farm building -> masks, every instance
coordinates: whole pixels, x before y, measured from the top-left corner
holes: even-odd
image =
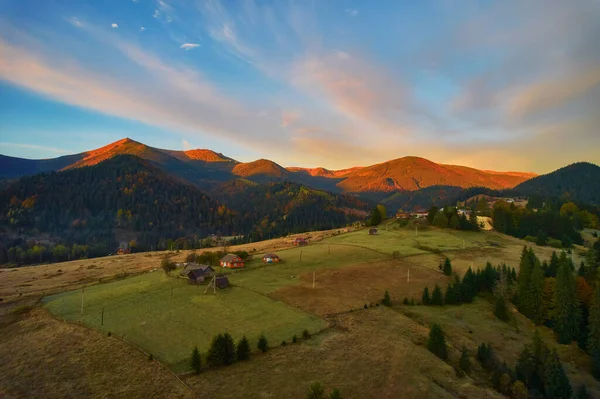
[[[116,253],[119,255],[128,254],[132,253],[131,252],[131,249],[127,247],[128,248],[119,248]]]
[[[369,228],[369,235],[376,235],[378,232],[379,231],[375,228],[371,228],[370,230]]]
[[[273,253],[267,253],[269,254],[265,254],[262,259],[263,263],[279,263],[280,261],[280,260],[279,256]]]
[[[207,265],[201,265],[194,263],[188,263],[187,265],[180,274],[182,276],[187,276],[190,280],[198,283],[202,282],[214,272],[214,270],[211,266]]]
[[[239,256],[234,254],[226,254],[220,261],[220,265],[221,267],[232,268],[241,268],[245,267],[245,263],[243,259]]]
[[[396,218],[399,219],[406,219],[410,218],[411,214],[406,212],[397,212],[396,214]]]
[[[308,241],[304,238],[299,238],[301,237],[294,239],[293,244],[295,246],[303,246],[308,245]]]
[[[222,289],[228,288],[229,284],[229,281],[227,277],[225,276],[216,276],[215,279],[215,284],[217,288]]]

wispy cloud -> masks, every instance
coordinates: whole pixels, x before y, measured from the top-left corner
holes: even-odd
[[[359,12],[358,11],[357,9],[353,8],[349,8],[345,10],[346,13],[352,16],[357,16]]]
[[[194,43],[185,43],[181,45],[180,48],[187,50],[189,50],[200,46],[200,44]]]
[[[117,28],[120,26],[116,23],[112,23],[111,26],[113,28]]]
[[[84,27],[83,26],[83,25],[79,18],[75,17],[72,17],[68,19],[69,23],[70,23],[74,26],[78,28]]]
[[[0,142],[0,146],[9,147],[38,150],[60,154],[65,154],[69,153],[69,151],[61,149],[50,147],[31,144],[16,143],[6,142]]]
[[[143,26],[140,27],[140,32],[142,32],[146,30],[147,29]]]
[[[281,116],[282,120],[281,123],[281,127],[287,127],[293,124],[298,120],[300,115],[298,111],[282,111]]]
[[[182,145],[185,151],[187,151],[193,149],[192,145],[185,139],[182,139]]]

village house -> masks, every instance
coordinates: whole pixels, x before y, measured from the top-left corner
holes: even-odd
[[[304,238],[299,238],[301,237],[294,239],[293,244],[295,246],[303,246],[308,245],[308,241]]]
[[[245,263],[243,259],[239,256],[235,254],[226,254],[220,261],[220,265],[221,267],[230,268],[241,268],[245,267]]]
[[[268,253],[263,256],[262,261],[264,263],[279,263],[280,261],[280,260],[279,256],[273,253]]]
[[[409,213],[405,212],[400,212],[400,211],[396,213],[396,218],[399,219],[406,219],[410,218],[411,215]]]
[[[378,232],[379,231],[375,228],[371,228],[370,230],[369,228],[369,235],[376,235]]]
[[[188,263],[185,267],[180,273],[181,276],[186,276],[192,281],[197,283],[204,282],[206,278],[210,276],[214,271],[212,267],[208,265],[200,265],[196,263]]]

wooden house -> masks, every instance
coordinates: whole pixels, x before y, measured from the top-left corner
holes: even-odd
[[[371,228],[370,230],[369,228],[369,235],[376,235],[378,232],[379,231],[375,228]]]
[[[241,268],[245,267],[245,263],[243,259],[239,256],[235,254],[226,254],[220,261],[220,265],[221,267],[230,268]]]
[[[214,271],[212,267],[208,265],[201,265],[194,263],[188,263],[187,265],[180,274],[182,276],[186,276],[192,281],[198,283],[202,282],[211,275]]]
[[[280,260],[279,256],[273,253],[268,253],[263,256],[262,261],[264,263],[279,263],[280,261]]]
[[[406,219],[410,218],[411,214],[406,212],[397,212],[396,214],[396,218],[399,219]]]
[[[308,241],[304,238],[299,237],[294,239],[293,244],[295,246],[303,246],[308,245]]]

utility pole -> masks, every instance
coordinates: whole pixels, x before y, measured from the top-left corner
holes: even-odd
[[[316,276],[316,272],[313,268],[313,282],[312,287],[314,290],[315,286],[315,280]]]
[[[101,326],[103,326],[104,312],[104,308],[102,308],[101,315]]]
[[[81,295],[81,304],[80,315],[83,315],[84,303],[84,288],[82,288]]]
[[[300,252],[299,260],[301,263],[302,257],[302,249]]]
[[[407,283],[411,282],[410,281],[410,269],[411,268],[407,269]]]
[[[418,236],[418,225],[415,225],[415,236]]]
[[[170,296],[172,299],[173,293],[173,288],[171,284],[170,289]]]

